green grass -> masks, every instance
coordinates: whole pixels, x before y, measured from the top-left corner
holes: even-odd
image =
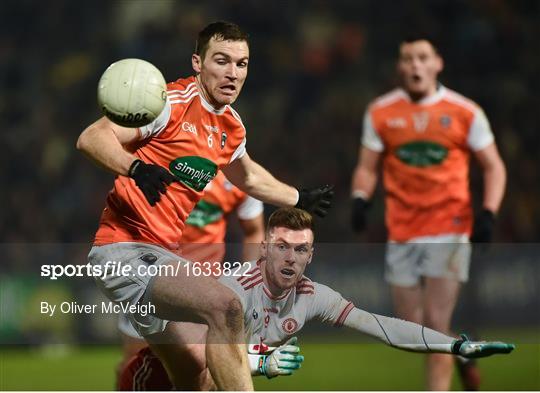
[[[268,380],[263,377],[256,378],[256,389],[261,390],[422,390],[424,356],[396,350],[379,344],[304,344],[302,349],[306,359],[302,368],[293,377],[284,377]],[[4,348],[0,349],[0,390],[110,390],[114,388],[114,368],[120,356],[119,349],[114,347],[51,347],[46,350]],[[480,360],[480,366],[483,373],[483,390],[540,390],[540,344],[519,344],[514,353],[508,356],[497,356]],[[455,379],[453,389],[461,389]]]

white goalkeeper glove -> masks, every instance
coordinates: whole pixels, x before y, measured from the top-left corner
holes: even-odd
[[[292,337],[282,345],[276,348],[271,354],[262,356],[259,360],[259,366],[258,368],[261,375],[265,375],[268,378],[272,378],[278,376],[292,375],[294,371],[300,368],[304,358],[301,354],[299,356],[300,348],[296,345],[297,341],[297,337]]]
[[[495,354],[507,354],[513,351],[515,345],[502,342],[470,341],[465,334],[460,334],[461,339],[455,340],[452,344],[452,353],[467,358],[475,358],[486,357]]]

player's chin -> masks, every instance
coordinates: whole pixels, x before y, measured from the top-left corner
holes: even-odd
[[[219,103],[221,106],[233,104],[236,100],[238,96],[239,95],[235,92],[234,94],[220,94],[219,97]]]

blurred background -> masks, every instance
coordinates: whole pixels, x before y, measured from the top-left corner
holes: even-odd
[[[200,1],[136,0],[127,1],[6,0],[0,6],[0,124],[4,152],[0,157],[0,173],[3,186],[0,195],[0,250],[5,258],[0,269],[0,339],[4,351],[10,344],[85,343],[115,343],[114,321],[109,318],[89,320],[77,317],[51,320],[37,314],[37,302],[41,299],[98,299],[93,280],[81,278],[50,283],[39,277],[39,265],[45,263],[84,263],[113,177],[96,168],[75,149],[76,138],[83,129],[101,115],[96,103],[97,81],[111,62],[128,57],[144,58],[160,68],[168,82],[192,74],[190,58],[198,31],[213,20],[235,21],[251,35],[251,55],[248,80],[235,106],[247,128],[247,146],[249,154],[283,181],[303,187],[329,183],[336,185],[335,207],[324,221],[318,221],[318,240],[329,244],[320,246],[319,266],[312,265],[312,276],[334,286],[360,306],[381,313],[391,314],[387,290],[382,280],[382,257],[385,235],[382,194],[379,188],[369,215],[369,233],[357,238],[350,228],[350,178],[357,159],[363,113],[370,100],[396,86],[395,64],[399,41],[412,30],[428,31],[436,38],[446,65],[440,82],[481,104],[488,116],[509,175],[507,191],[497,223],[496,242],[501,243],[477,258],[455,319],[458,326],[472,328],[508,327],[504,337],[536,344],[523,369],[529,370],[525,376],[513,373],[530,390],[540,389],[540,352],[538,348],[540,304],[539,247],[535,244],[540,237],[540,122],[539,73],[540,2],[492,0],[370,1],[258,1],[252,0]],[[0,372],[0,388],[60,388],[64,385],[26,385],[15,376],[10,381]],[[482,185],[480,174],[473,161],[471,188],[477,209],[481,199]],[[0,361],[13,377],[20,369],[14,351]],[[378,387],[422,389],[422,385],[368,385],[353,386],[357,389]],[[334,385],[305,385],[309,388],[346,389],[338,376]],[[111,385],[67,385],[71,388],[111,388]],[[493,390],[519,387],[523,385],[490,385]],[[114,365],[114,349],[108,349],[107,361]],[[238,241],[235,230],[231,231],[230,242]],[[20,367],[30,359],[24,354]],[[322,264],[326,257],[335,265]],[[360,285],[352,277],[361,277]]]

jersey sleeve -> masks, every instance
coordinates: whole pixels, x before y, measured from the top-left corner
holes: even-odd
[[[324,322],[332,323],[336,326],[341,326],[354,306],[351,302],[343,298],[340,293],[337,292],[325,285],[313,282],[315,291],[314,298],[309,315],[309,319],[317,318]]]
[[[249,220],[257,217],[264,211],[264,207],[262,202],[248,195],[247,194],[245,198],[242,202],[237,209],[237,215],[239,219],[244,220]]]
[[[235,160],[245,155],[246,151],[246,139],[245,136],[243,140],[232,155],[230,160],[229,163],[231,163]]]
[[[467,141],[469,148],[473,151],[478,151],[483,149],[493,143],[494,137],[488,120],[484,112],[481,108],[478,108],[475,114],[469,130]]]
[[[364,115],[363,124],[363,130],[361,142],[363,146],[367,148],[376,152],[382,152],[384,149],[384,145],[382,140],[373,125],[371,113],[368,108]]]
[[[170,102],[167,97],[166,103],[164,108],[158,117],[152,122],[145,126],[139,128],[140,136],[140,140],[145,139],[159,135],[165,128],[169,121],[171,116],[172,107]]]

